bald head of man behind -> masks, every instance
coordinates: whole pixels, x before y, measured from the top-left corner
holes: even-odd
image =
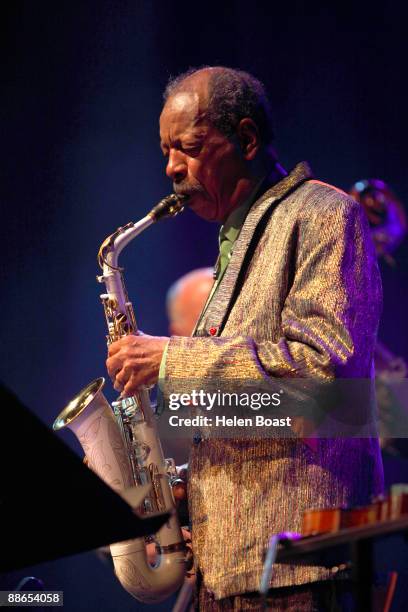
[[[169,289],[167,294],[166,303],[169,322],[169,331],[171,335],[182,336],[190,336],[192,333],[211,290],[214,281],[212,268],[199,268],[188,273],[176,281]]]

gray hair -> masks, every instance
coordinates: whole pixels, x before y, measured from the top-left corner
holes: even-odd
[[[249,73],[225,67],[210,67],[206,66],[200,69],[192,68],[176,77],[170,79],[164,92],[164,100],[166,101],[173,95],[183,89],[184,82],[190,77],[204,69],[210,69],[209,88],[209,97],[207,115],[211,124],[228,137],[233,135],[241,119],[250,117],[258,127],[261,140],[264,145],[270,145],[274,139],[271,107],[263,84]]]

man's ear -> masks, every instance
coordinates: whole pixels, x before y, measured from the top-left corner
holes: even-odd
[[[237,129],[237,135],[244,158],[248,161],[250,161],[254,159],[260,147],[260,137],[258,127],[252,119],[248,118],[244,118],[239,123]]]

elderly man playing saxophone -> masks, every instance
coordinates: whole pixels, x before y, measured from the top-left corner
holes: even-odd
[[[222,224],[217,279],[192,337],[127,336],[109,346],[107,368],[117,390],[129,396],[141,385],[157,383],[160,369],[165,383],[189,378],[240,380],[370,378],[381,299],[380,279],[364,213],[358,204],[340,190],[316,180],[305,162],[288,172],[279,164],[273,145],[270,106],[262,84],[248,73],[221,67],[189,71],[169,83],[160,120],[161,147],[175,192],[189,196],[189,206],[202,218]],[[376,438],[316,439],[313,445],[302,439],[219,440],[195,437],[190,459],[189,489],[193,547],[198,574],[197,608],[201,610],[259,610],[258,590],[268,536],[285,530],[300,531],[303,511],[311,507],[330,507],[363,504],[382,490],[382,467]],[[328,600],[341,601],[348,589],[348,579],[333,581],[329,571],[318,567],[275,565],[269,601],[273,609],[300,610],[330,609]]]

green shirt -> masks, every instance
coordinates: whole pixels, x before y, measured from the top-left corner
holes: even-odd
[[[220,252],[215,267],[215,282],[198,321],[202,321],[201,320],[219,285],[227,268],[232,255],[234,245],[239,235],[247,215],[259,191],[259,189],[264,179],[262,179],[255,187],[248,198],[239,206],[232,211],[223,225],[220,229],[219,236],[219,246]]]

